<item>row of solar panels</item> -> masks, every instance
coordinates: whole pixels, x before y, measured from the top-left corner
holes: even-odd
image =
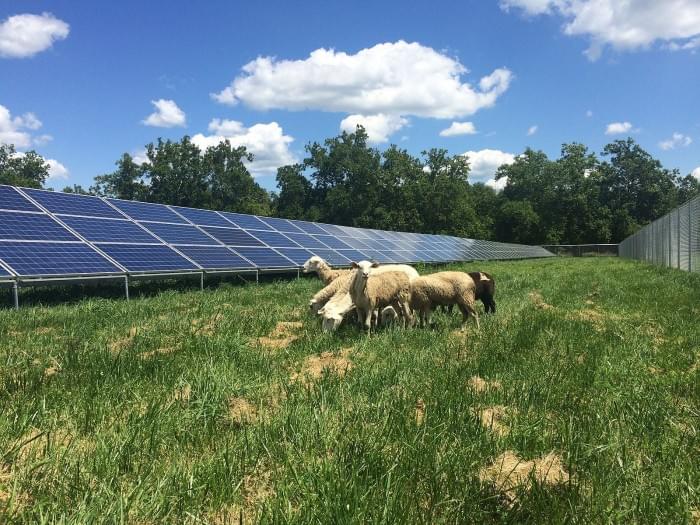
[[[65,276],[144,274],[186,272],[297,269],[312,255],[318,255],[333,265],[346,266],[352,261],[366,259],[381,262],[443,262],[464,260],[544,257],[552,255],[544,248],[464,239],[451,236],[383,231],[300,221],[63,193],[0,185],[0,276],[8,279]]]

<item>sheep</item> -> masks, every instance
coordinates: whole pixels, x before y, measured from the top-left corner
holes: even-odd
[[[358,320],[363,324],[369,335],[372,323],[372,316],[374,311],[391,305],[401,311],[404,317],[404,325],[412,323],[412,316],[409,304],[411,293],[411,281],[404,271],[386,271],[373,273],[379,264],[366,261],[362,261],[358,263],[353,261],[352,266],[355,270],[350,289],[350,294],[357,311]]]
[[[353,274],[352,272],[348,272],[334,280],[313,296],[309,303],[309,307],[312,313],[318,313],[321,308],[328,303],[335,294],[343,290],[348,293]]]
[[[379,317],[379,321],[382,326],[387,326],[392,323],[398,319],[399,315],[396,311],[392,306],[387,306],[381,310]]]
[[[475,297],[475,284],[473,279],[468,275],[462,272],[451,272],[447,271],[416,278],[411,284],[411,307],[418,313],[421,326],[429,325],[431,312],[435,305],[450,305],[457,304],[463,315],[461,330],[464,330],[470,314],[474,316],[478,329],[479,327],[479,317],[474,307]]]
[[[339,277],[350,273],[350,270],[346,270],[332,269],[320,256],[311,256],[304,264],[302,269],[303,273],[309,273],[315,271],[324,284],[327,285]]]
[[[494,299],[495,289],[495,281],[490,273],[483,272],[468,272],[468,275],[475,281],[475,299],[480,300],[483,304],[485,309],[485,313],[491,313],[495,314],[496,310],[496,304]],[[443,311],[452,312],[453,305],[442,307]]]
[[[322,316],[322,329],[325,331],[336,331],[346,316],[355,308],[350,293],[346,289],[338,292],[327,302],[325,306],[318,311],[318,314]]]

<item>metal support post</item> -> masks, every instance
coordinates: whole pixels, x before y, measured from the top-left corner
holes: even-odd
[[[204,273],[203,271],[200,275],[200,290],[203,291],[204,291]]]
[[[679,208],[677,215],[677,229],[676,227],[677,233],[677,263],[678,269],[681,269],[681,224],[680,220],[681,212]]]
[[[18,285],[17,281],[16,280],[13,284],[13,291],[14,307],[15,309],[19,309]]]
[[[688,203],[688,254],[689,259],[688,260],[688,271],[691,272],[693,271],[692,258],[693,231],[692,226],[692,203]]]
[[[127,301],[129,301],[130,297],[129,294],[129,280],[128,276],[125,276],[125,296]]]
[[[256,284],[259,284],[259,270],[256,270]]]

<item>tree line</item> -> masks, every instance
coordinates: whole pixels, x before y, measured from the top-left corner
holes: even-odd
[[[630,138],[609,143],[598,156],[581,143],[563,144],[559,157],[551,160],[544,152],[527,148],[512,164],[499,167],[495,178],[507,180],[502,192],[480,183],[469,183],[469,158],[439,149],[426,150],[417,157],[394,145],[382,151],[369,145],[366,131],[360,125],[354,133],[345,132],[324,141],[308,143],[304,161],[277,169],[277,192],[268,192],[256,183],[245,165],[254,159],[244,147],[233,147],[227,140],[202,152],[186,135],[179,141],[159,140],[146,146],[146,162],[138,163],[126,152],[120,157],[113,172],[97,176],[91,187],[70,186],[66,191],[145,201],[382,229],[434,233],[525,244],[572,244],[617,242],[696,195],[700,194],[700,185],[695,178],[666,168]],[[48,167],[34,151],[17,157],[12,146],[0,146],[0,183],[43,188],[48,175]]]

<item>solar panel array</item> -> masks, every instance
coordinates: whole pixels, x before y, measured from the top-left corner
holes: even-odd
[[[544,257],[553,255],[544,248],[466,239],[443,235],[422,234],[377,230],[181,207],[13,187],[0,185],[0,281],[9,279],[152,274],[192,272],[255,271],[297,269],[312,255],[318,255],[334,266],[348,266],[353,261],[366,259],[386,263],[448,262],[453,261]]]

